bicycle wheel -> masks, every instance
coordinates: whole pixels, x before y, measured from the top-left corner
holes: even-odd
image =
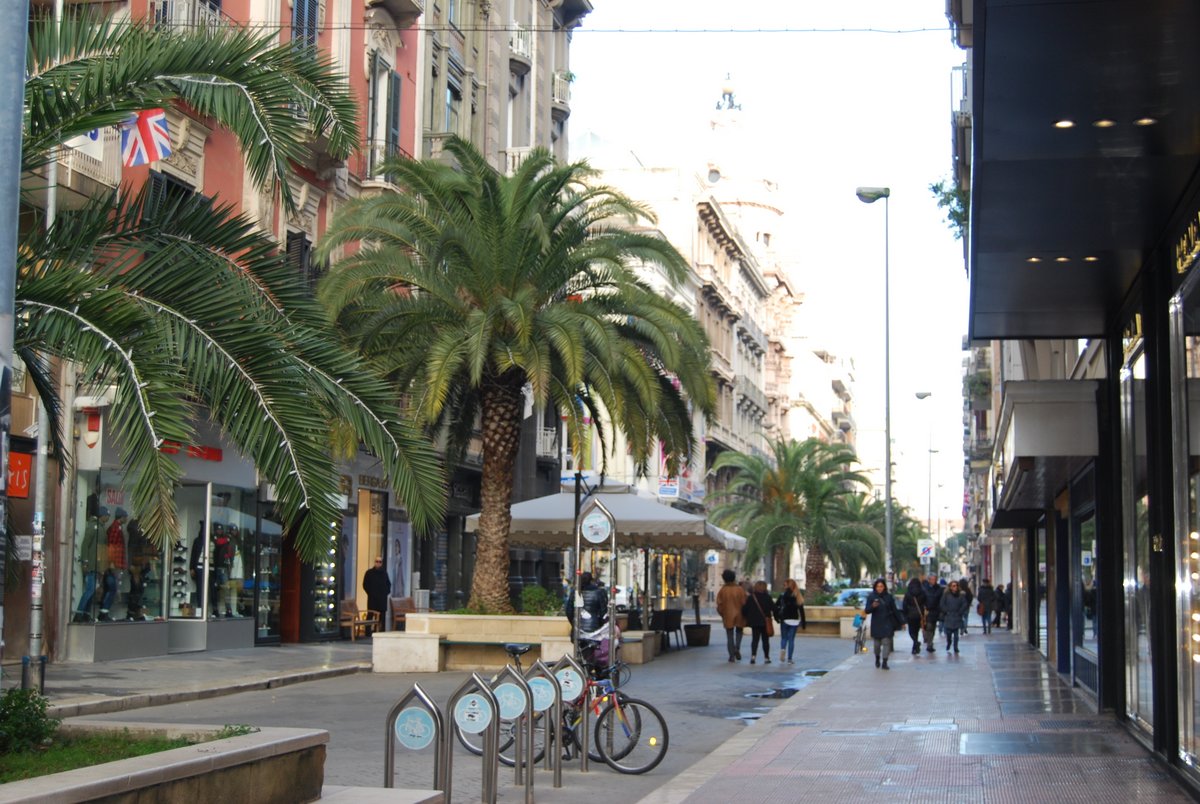
[[[610,673],[610,678],[618,688],[626,686],[631,679],[632,672],[631,665],[623,661],[618,660]]]
[[[581,748],[578,730],[582,721],[582,713],[580,709],[564,707],[562,728],[563,734],[563,758],[569,760],[580,756]],[[603,762],[603,757],[597,749],[594,740],[589,744],[588,753],[591,762]]]
[[[499,725],[498,744],[498,757],[500,762],[511,768],[515,762],[517,721],[502,720]],[[455,728],[456,736],[461,745],[474,755],[479,756],[483,754],[483,734],[469,734],[460,730],[456,723]],[[546,740],[544,727],[538,722],[541,718],[536,716],[534,732],[534,763],[539,762],[544,756]],[[523,761],[524,765],[530,764]]]
[[[624,697],[611,703],[601,712],[595,727],[595,742],[606,763],[616,771],[627,774],[642,774],[655,768],[665,756],[669,746],[669,735],[666,722],[658,710],[645,701]]]

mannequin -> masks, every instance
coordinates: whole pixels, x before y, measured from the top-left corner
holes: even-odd
[[[202,615],[204,611],[200,608],[202,603],[202,591],[205,586],[207,577],[205,557],[206,531],[205,523],[202,519],[199,523],[199,531],[192,544],[189,563],[190,575],[194,583],[194,589],[191,595],[192,607],[195,613]]]

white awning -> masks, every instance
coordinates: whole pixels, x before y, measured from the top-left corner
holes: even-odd
[[[723,542],[725,546],[723,549],[733,552],[745,552],[747,545],[747,539],[737,534],[723,529],[715,525],[710,522],[706,522],[706,529],[710,536]]]

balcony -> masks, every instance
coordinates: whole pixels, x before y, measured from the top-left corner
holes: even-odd
[[[154,26],[175,29],[201,29],[219,27],[232,27],[237,23],[223,13],[219,3],[212,0],[150,0],[147,13]]]
[[[848,413],[840,411],[835,411],[832,415],[832,419],[834,426],[844,433],[848,433],[854,429],[855,424],[852,416]]]
[[[367,0],[366,7],[381,7],[393,18],[398,28],[410,28],[424,12],[424,0]]]
[[[428,159],[434,159],[441,158],[444,150],[444,143],[453,135],[448,132],[441,132],[433,133],[425,131],[422,138],[422,148],[423,158]]]
[[[768,410],[766,397],[762,389],[740,374],[735,381],[735,388],[739,396],[739,407],[747,409],[756,409],[764,415]]]
[[[527,146],[521,146],[519,147],[511,147],[505,151],[505,155],[506,175],[513,175],[533,150]]]
[[[510,33],[509,50],[510,69],[519,76],[523,76],[529,72],[532,66],[532,60],[533,38],[530,30],[519,25],[514,25]]]
[[[381,140],[367,140],[365,150],[367,162],[363,179],[363,189],[396,189],[395,177],[383,171],[382,166],[385,160],[399,156],[411,159],[412,155],[394,143]]]
[[[560,121],[566,119],[570,113],[570,86],[575,76],[568,71],[559,70],[554,72],[552,76],[552,97],[551,114],[554,119]]]
[[[89,199],[117,187],[122,177],[119,130],[111,126],[96,130],[95,140],[86,135],[73,138],[57,150],[58,170],[59,206],[68,209],[80,207]],[[47,167],[43,165],[22,176],[22,188],[35,206],[44,207],[46,202]]]
[[[560,455],[558,445],[558,431],[554,428],[539,428],[536,434],[536,454],[538,458],[558,459]]]

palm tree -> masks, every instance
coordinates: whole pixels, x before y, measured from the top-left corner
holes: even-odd
[[[840,575],[856,580],[861,577],[864,570],[871,577],[881,576],[885,570],[884,555],[884,533],[886,513],[884,503],[863,493],[838,495],[833,498],[830,514],[831,527],[822,550],[838,570]]]
[[[345,204],[323,243],[323,253],[357,241],[364,247],[335,266],[320,286],[320,297],[365,357],[384,367],[400,388],[412,395],[414,409],[430,427],[445,430],[454,453],[466,444],[478,420],[482,435],[481,507],[471,607],[509,611],[508,577],[511,494],[526,393],[540,411],[550,404],[564,415],[571,450],[580,456],[586,418],[620,428],[642,472],[662,444],[673,470],[689,459],[695,446],[689,404],[707,415],[715,405],[704,330],[683,308],[660,297],[636,275],[635,263],[662,266],[674,283],[683,280],[688,264],[665,240],[619,225],[649,216],[647,211],[610,188],[590,184],[595,174],[583,163],[557,164],[548,152],[536,148],[511,177],[498,174],[469,142],[451,137],[445,148],[456,162],[394,160],[385,169],[403,190]],[[603,445],[610,435],[600,427]]]
[[[173,496],[180,469],[159,449],[165,441],[192,443],[195,416],[207,415],[276,488],[279,512],[286,525],[295,527],[297,549],[307,561],[325,553],[338,514],[333,502],[338,480],[330,453],[332,424],[351,429],[380,459],[419,527],[438,521],[445,501],[439,459],[423,432],[399,419],[389,387],[340,342],[305,285],[269,240],[227,205],[200,197],[166,199],[127,190],[104,195],[58,219],[47,232],[39,220],[23,234],[17,264],[15,344],[52,419],[56,452],[62,457],[62,414],[49,358],[72,361],[81,367],[80,387],[116,389],[109,422],[132,480],[131,496],[144,531],[159,545],[178,532]],[[312,136],[323,136],[332,153],[346,155],[357,140],[354,104],[330,64],[309,51],[271,45],[270,37],[233,29],[177,34],[136,24],[115,24],[87,16],[71,16],[59,27],[45,19],[30,26],[22,165],[27,173],[46,163],[60,143],[75,135],[120,122],[136,111],[181,101],[191,110],[228,127],[241,143],[252,178],[291,203],[285,176]]]
[[[807,553],[805,574],[807,590],[820,589],[825,581],[826,556],[831,553],[849,558],[855,549],[861,557],[867,555],[866,547],[854,548],[852,544],[862,541],[860,531],[850,530],[842,537],[835,536],[835,524],[831,519],[835,499],[869,485],[866,477],[849,468],[858,461],[851,447],[810,439],[800,442],[778,439],[771,442],[769,457],[728,451],[718,457],[710,471],[714,474],[727,469],[733,470],[727,486],[714,496],[719,502],[709,511],[714,520],[739,532],[749,541],[742,565],[751,566],[775,547],[795,544]]]

